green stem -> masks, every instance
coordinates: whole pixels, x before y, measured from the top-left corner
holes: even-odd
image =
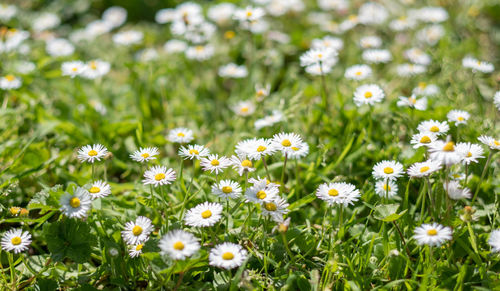
[[[493,152],[491,149],[490,152],[488,156],[487,161],[484,168],[483,169],[480,180],[478,184],[472,200],[471,203],[471,205],[473,205],[476,199],[482,183],[488,168],[493,154]]]
[[[281,187],[283,193],[285,189],[284,184],[284,180],[286,168],[287,161],[288,157],[287,153],[285,153],[285,158],[282,170],[281,179],[281,185],[280,183]]]

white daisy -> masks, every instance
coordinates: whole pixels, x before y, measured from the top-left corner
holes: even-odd
[[[449,124],[445,121],[441,122],[433,120],[427,120],[429,121],[424,121],[419,124],[417,128],[418,132],[431,132],[439,136],[440,135],[447,133],[449,129]]]
[[[130,221],[126,223],[124,229],[121,233],[123,239],[127,244],[134,245],[147,241],[151,232],[153,231],[154,227],[150,219],[144,216],[140,216],[134,221]]]
[[[212,193],[216,195],[221,198],[227,199],[231,198],[235,199],[240,197],[242,192],[242,190],[240,186],[237,182],[230,180],[221,180],[219,183],[213,184],[211,189]]]
[[[22,229],[11,229],[3,234],[1,241],[1,246],[4,251],[9,251],[13,252],[17,254],[24,251],[29,249],[29,245],[31,244],[31,234],[26,231],[22,231]]]
[[[412,63],[425,66],[430,64],[431,62],[431,57],[420,49],[421,48],[412,48],[410,49],[409,49],[404,52],[404,56]]]
[[[196,145],[188,145],[187,148],[183,146],[180,147],[179,150],[178,154],[185,160],[190,159],[190,160],[195,159],[200,159],[200,158],[208,156],[210,153],[209,149],[208,149],[202,145],[198,145],[194,144]]]
[[[143,32],[134,30],[127,30],[129,31],[124,31],[116,33],[112,38],[113,42],[119,45],[128,46],[136,44],[139,44],[142,40],[144,36]]]
[[[176,175],[175,171],[171,168],[168,169],[164,166],[154,166],[150,168],[144,173],[144,178],[142,182],[146,185],[150,184],[154,186],[154,187],[166,185],[170,184],[176,179]]]
[[[245,194],[246,201],[249,202],[259,203],[268,202],[275,198],[279,194],[279,189],[278,185],[272,183],[268,183],[267,178],[261,179],[253,179],[250,181],[254,185],[246,189]]]
[[[460,181],[465,179],[465,175],[464,173],[452,172],[449,175],[449,176],[451,179]]]
[[[230,63],[226,65],[224,65],[219,68],[218,75],[223,78],[243,78],[247,76],[248,74],[247,68],[243,65],[238,65],[234,63]]]
[[[494,103],[498,109],[499,111],[500,109],[500,91],[497,91],[494,96]]]
[[[90,196],[93,200],[98,198],[102,198],[107,196],[111,194],[111,188],[109,184],[104,181],[100,180],[99,180],[92,183],[90,188],[88,191],[90,194]]]
[[[139,244],[131,245],[129,247],[129,255],[132,259],[133,258],[140,256],[142,254],[142,250],[144,246],[144,244],[142,243],[137,243]]]
[[[479,145],[466,142],[467,143],[457,143],[456,147],[456,151],[459,156],[461,157],[462,161],[463,164],[478,163],[477,159],[482,158],[484,158],[483,154],[484,152],[483,148]]]
[[[198,61],[202,61],[206,60],[210,58],[214,55],[215,49],[213,46],[209,45],[198,45],[196,46],[192,46],[188,47],[185,51],[186,57],[189,59],[193,59]]]
[[[394,161],[385,160],[376,164],[373,168],[372,175],[373,175],[375,179],[390,180],[395,180],[400,177],[404,174],[403,166],[400,162]]]
[[[467,188],[462,188],[459,181],[454,180],[449,182],[446,188],[449,197],[454,200],[467,199],[471,198],[471,191]]]
[[[462,159],[460,155],[457,153],[455,145],[453,141],[446,142],[441,140],[437,140],[429,146],[430,158],[433,160],[441,162],[444,165],[448,166],[459,163]]]
[[[435,223],[430,224],[423,224],[419,227],[415,228],[413,237],[419,245],[425,244],[431,246],[439,246],[445,242],[452,239],[452,232],[451,228],[442,226],[442,225]]]
[[[0,88],[4,90],[7,90],[16,89],[20,87],[21,87],[22,83],[20,79],[20,78],[15,77],[14,75],[8,74],[9,75],[2,76],[0,79]]]
[[[305,156],[309,153],[309,145],[305,142],[301,142],[290,148],[294,151],[288,153],[288,157],[292,159],[297,159],[301,158]]]
[[[102,15],[102,19],[107,22],[113,27],[118,27],[125,23],[125,22],[127,18],[127,10],[122,7],[117,6],[113,6],[108,8],[104,11]]]
[[[215,246],[211,251],[210,249],[209,260],[209,265],[227,269],[232,269],[241,266],[247,257],[247,251],[243,249],[240,245],[232,243],[226,242]]]
[[[360,86],[355,90],[354,95],[354,101],[357,106],[361,106],[365,104],[369,105],[373,105],[382,101],[383,100],[385,95],[382,89],[379,85],[373,84],[366,84]]]
[[[193,131],[187,128],[176,128],[169,131],[167,139],[171,142],[177,143],[181,143],[181,144],[190,142],[194,139],[193,135]]]
[[[46,51],[50,56],[57,57],[64,56],[68,56],[74,53],[75,49],[74,45],[72,43],[65,39],[61,38],[57,38],[53,39],[47,40],[46,45]]]
[[[274,149],[278,151],[281,151],[283,155],[293,155],[293,153],[299,149],[298,145],[299,146],[303,143],[302,138],[298,135],[294,133],[285,133],[281,132],[283,133],[275,134],[271,140],[271,144]]]
[[[495,150],[500,150],[500,140],[498,140],[490,136],[483,135],[479,137],[478,140],[484,144],[490,147],[490,149]]]
[[[267,216],[271,216],[272,219],[277,222],[282,221],[283,221],[283,215],[287,214],[288,213],[288,209],[287,208],[289,205],[286,200],[278,196],[275,197],[267,202],[263,202],[262,205],[262,214]]]
[[[74,192],[74,194],[66,193],[61,196],[60,201],[61,207],[60,209],[63,214],[71,218],[75,217],[78,218],[82,218],[86,217],[91,207],[91,197],[89,193],[85,188],[77,187]]]
[[[360,192],[359,192],[354,185],[348,183],[342,182],[337,183],[324,183],[319,186],[316,192],[316,196],[320,199],[326,201],[328,205],[341,204],[344,206],[350,205],[357,201],[360,196]]]
[[[439,161],[427,160],[428,161],[415,163],[414,164],[410,166],[407,172],[410,177],[415,177],[419,178],[428,176],[437,171],[441,169],[441,164]]]
[[[309,74],[316,76],[324,75],[330,73],[332,69],[332,65],[327,65],[313,64],[306,67],[305,71]]]
[[[473,70],[473,72],[477,72],[478,71],[484,73],[490,73],[494,71],[494,67],[493,64],[485,61],[481,61],[471,57],[466,57],[462,60],[462,64],[465,68],[469,68]]]
[[[187,43],[183,41],[175,39],[171,39],[164,44],[163,48],[165,51],[166,52],[171,54],[176,53],[185,52],[188,47]]]
[[[419,82],[418,86],[416,87],[412,90],[412,94],[418,96],[430,96],[437,95],[439,92],[439,87],[433,84],[428,84],[424,82]]]
[[[248,159],[245,155],[241,155],[237,156],[233,155],[230,159],[231,164],[236,171],[237,169],[238,174],[241,176],[245,173],[247,173],[255,171],[252,161]]]
[[[63,62],[61,65],[61,69],[63,77],[64,76],[69,76],[73,78],[82,74],[86,68],[85,64],[81,61],[71,61],[67,62]]]
[[[265,11],[262,8],[258,7],[247,6],[247,7],[240,9],[236,9],[236,11],[234,11],[233,18],[238,21],[243,22],[253,22],[260,19],[261,18],[265,15]]]
[[[255,111],[256,107],[254,103],[250,101],[246,100],[242,101],[240,101],[233,105],[231,109],[232,109],[235,114],[241,116],[251,116]]]
[[[429,132],[421,132],[412,136],[412,138],[410,142],[413,146],[413,148],[419,148],[423,146],[427,147],[438,139],[435,133]]]
[[[343,42],[341,38],[330,36],[326,36],[321,39],[313,39],[311,43],[311,48],[316,49],[327,48],[331,48],[336,51],[340,51],[343,47]]]
[[[418,31],[416,36],[418,41],[422,43],[425,43],[432,46],[436,45],[441,38],[445,35],[445,30],[443,26],[435,24],[436,25],[430,25]]]
[[[381,181],[383,180],[380,180],[375,183],[375,193],[381,197],[385,197],[389,198],[394,196],[397,195],[398,191],[398,185],[394,182],[396,181],[389,180],[387,184],[387,180]]]
[[[369,49],[362,52],[362,58],[365,62],[370,63],[378,64],[383,63],[387,63],[391,61],[392,57],[391,53],[387,50],[383,49]]]
[[[496,229],[498,230],[493,230],[490,234],[489,241],[488,239],[488,243],[492,248],[492,252],[500,252],[500,229]]]
[[[96,161],[95,160],[99,161],[108,154],[107,148],[100,144],[96,144],[92,145],[87,145],[82,147],[78,152],[78,159],[82,162],[86,162],[93,163]]]
[[[82,73],[82,77],[89,79],[95,79],[105,75],[110,71],[110,64],[111,63],[100,60],[93,60],[88,62],[85,66],[84,70]]]
[[[185,224],[190,226],[197,227],[207,227],[215,225],[221,218],[222,210],[223,212],[223,207],[221,204],[217,203],[203,202],[205,203],[200,204],[193,208],[187,211],[185,218]]]
[[[301,66],[306,67],[312,65],[320,65],[326,67],[334,65],[337,61],[337,57],[338,53],[332,48],[328,48],[322,47],[324,48],[310,49],[300,56],[300,62]]]
[[[249,139],[241,141],[237,144],[235,152],[239,155],[245,155],[251,160],[259,160],[263,157],[273,154],[276,150],[273,146],[271,140],[262,138],[258,139],[254,138],[255,139]]]
[[[269,96],[271,88],[271,85],[269,84],[264,85],[266,86],[262,86],[258,84],[256,84],[255,87],[255,95],[258,102],[262,101],[267,97]]]
[[[418,110],[423,111],[427,109],[427,98],[423,97],[424,98],[418,98],[414,95],[413,95],[409,97],[400,96],[398,102],[397,101],[397,106],[402,107],[407,107],[414,108]]]
[[[140,149],[133,152],[129,157],[133,160],[141,163],[149,161],[156,159],[155,155],[159,155],[159,149],[156,147],[150,147],[146,148],[140,148]]]
[[[468,112],[460,110],[451,110],[447,115],[448,121],[451,122],[455,122],[456,125],[462,124],[466,124],[469,118],[470,118],[470,114]]]
[[[369,66],[364,64],[359,64],[361,65],[354,65],[346,69],[344,76],[347,79],[355,80],[358,81],[363,80],[371,76],[372,74],[372,70]]]
[[[192,234],[188,232],[178,229],[170,231],[160,239],[159,244],[162,254],[165,254],[175,260],[183,260],[195,254],[200,249],[200,245],[197,238]]]
[[[426,71],[426,67],[422,65],[405,63],[397,66],[396,69],[397,74],[402,77],[409,77],[421,74],[425,72]]]
[[[200,165],[203,169],[205,171],[215,172],[215,174],[218,174],[231,165],[231,160],[223,156],[219,157],[217,154],[210,154],[209,156],[200,160]]]

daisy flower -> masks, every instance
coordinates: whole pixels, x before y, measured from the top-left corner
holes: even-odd
[[[262,101],[266,98],[264,97],[268,97],[270,93],[271,85],[269,84],[264,85],[266,86],[262,86],[258,84],[256,85],[255,86],[255,95],[258,102]]]
[[[398,191],[398,186],[394,181],[390,180],[387,183],[387,180],[385,181],[380,180],[375,183],[375,193],[381,197],[385,197],[389,198],[394,196],[397,195]]]
[[[94,163],[96,160],[99,161],[105,156],[108,154],[107,148],[100,144],[95,144],[93,145],[86,145],[79,149],[77,157],[81,162],[85,162]]]
[[[407,171],[407,172],[410,177],[414,177],[419,178],[428,176],[437,171],[441,169],[441,163],[437,161],[429,160],[428,160],[424,162],[414,163]]]
[[[346,69],[344,76],[347,79],[355,80],[358,81],[363,80],[371,76],[372,74],[372,70],[369,66],[364,64],[359,64],[361,65],[354,65]]]
[[[385,160],[376,164],[373,168],[372,175],[373,175],[375,179],[391,180],[395,180],[400,177],[404,174],[403,166],[400,162],[394,161]]]
[[[251,116],[255,111],[256,107],[254,103],[250,101],[240,101],[237,103],[231,108],[236,115],[243,116]]]
[[[138,44],[142,41],[143,37],[143,32],[134,30],[129,30],[127,31],[123,31],[115,34],[112,38],[113,42],[119,45],[128,46],[136,44]]]
[[[176,179],[176,175],[175,171],[171,168],[168,169],[164,166],[154,166],[150,168],[144,173],[144,178],[142,182],[146,185],[150,184],[154,186],[154,187],[166,185],[170,184]]]
[[[478,140],[484,144],[490,147],[490,149],[495,150],[500,150],[500,140],[496,140],[495,138],[489,136],[483,135],[479,137]]]
[[[309,145],[305,142],[301,142],[290,148],[293,150],[293,151],[288,154],[288,157],[292,159],[297,159],[301,158],[305,156],[309,153]]]
[[[211,251],[210,249],[209,260],[209,264],[212,266],[218,267],[226,269],[232,269],[241,266],[247,257],[247,251],[243,249],[240,245],[232,243],[226,242],[215,246]]]
[[[482,158],[484,158],[483,153],[484,153],[483,149],[480,145],[476,144],[468,143],[469,142],[465,143],[457,143],[456,147],[456,151],[459,156],[461,157],[463,165],[464,164],[470,164],[471,162],[476,163],[478,163],[477,159]]]
[[[417,32],[416,37],[419,42],[424,43],[425,43],[432,46],[436,45],[441,38],[445,35],[445,30],[443,26],[441,25],[432,25],[425,27]]]
[[[259,203],[268,202],[275,198],[279,194],[279,189],[278,185],[271,183],[268,184],[267,178],[263,178],[258,180],[252,179],[253,186],[246,189],[245,194],[246,201],[249,202]]]
[[[421,48],[412,48],[410,49],[409,49],[404,52],[404,56],[412,63],[425,66],[430,64],[431,62],[431,57],[420,49]]]
[[[497,91],[494,96],[494,103],[498,109],[499,111],[500,109],[500,91]]]
[[[464,173],[452,172],[449,175],[449,176],[451,179],[460,181],[465,179],[465,175]]]
[[[175,39],[171,39],[164,44],[163,48],[165,51],[166,52],[171,54],[176,53],[185,52],[188,47],[187,43],[183,41]]]
[[[46,51],[49,55],[54,57],[67,56],[72,54],[75,50],[75,48],[73,44],[67,40],[62,38],[57,38],[53,39],[47,40],[46,45]]]
[[[123,240],[130,245],[134,245],[145,242],[149,239],[149,234],[153,231],[154,227],[150,219],[144,216],[140,216],[134,221],[130,221],[126,223],[123,231],[121,232]]]
[[[468,112],[460,110],[451,110],[447,115],[448,121],[451,122],[455,122],[456,125],[462,124],[466,124],[469,118],[470,118],[470,114]]]
[[[422,65],[415,64],[411,64],[405,63],[407,64],[402,64],[397,66],[396,69],[398,75],[402,77],[409,77],[421,74],[425,72],[426,71],[426,67]]]
[[[31,26],[34,31],[39,32],[54,28],[58,26],[60,26],[59,25],[61,21],[58,15],[54,13],[53,13],[46,12],[41,14],[33,20]]]
[[[107,74],[110,70],[110,64],[111,63],[100,60],[92,60],[87,63],[82,73],[82,77],[89,79],[95,79],[103,76]]]
[[[238,65],[234,63],[230,63],[228,64],[220,67],[218,73],[219,76],[223,78],[243,78],[247,76],[248,74],[247,68],[243,65]]]
[[[318,188],[316,192],[316,196],[320,199],[326,201],[330,206],[336,204],[342,204],[346,206],[353,204],[357,201],[360,196],[360,192],[356,188],[354,185],[343,182],[338,183],[327,183],[321,184]]]
[[[223,170],[231,165],[231,160],[223,156],[220,157],[216,154],[210,154],[209,156],[200,160],[200,165],[203,169],[205,171],[215,172],[216,175],[223,171]]]
[[[1,241],[1,246],[4,251],[9,251],[13,252],[17,254],[26,250],[28,250],[29,246],[31,243],[31,234],[25,230],[24,232],[20,229],[11,229],[3,234]]]
[[[240,186],[237,182],[230,180],[221,180],[219,183],[213,184],[211,189],[212,193],[216,195],[221,198],[227,199],[231,198],[235,199],[241,196],[242,190]]]
[[[210,58],[214,55],[215,50],[213,46],[209,45],[198,45],[196,46],[192,46],[188,47],[185,51],[186,57],[189,59],[193,59],[198,61],[202,61],[206,60]]]
[[[289,205],[286,200],[278,196],[275,197],[267,202],[263,202],[262,205],[262,214],[267,216],[271,216],[272,219],[277,222],[282,221],[283,221],[283,215],[287,214],[288,213],[288,209],[287,208]]]
[[[416,240],[419,245],[425,244],[431,246],[439,246],[445,242],[452,239],[452,232],[451,228],[442,226],[442,225],[435,223],[430,224],[423,224],[415,229],[413,238]]]
[[[176,128],[169,131],[167,139],[171,142],[177,143],[181,143],[181,144],[190,142],[194,139],[192,130],[185,128]]]
[[[441,162],[444,165],[448,166],[459,163],[462,159],[460,155],[457,153],[455,145],[453,141],[446,142],[441,140],[437,140],[429,146],[430,155],[430,159]]]
[[[473,73],[474,72],[490,73],[494,71],[494,68],[493,64],[485,61],[481,61],[471,57],[465,57],[462,61],[462,63],[463,67],[472,69]]]
[[[387,50],[383,49],[369,49],[362,52],[362,58],[365,62],[370,63],[378,64],[383,63],[387,63],[391,61],[392,57],[391,53]]]
[[[62,75],[65,76],[69,76],[73,78],[82,74],[86,68],[85,64],[81,61],[71,61],[69,62],[63,62],[61,66]]]
[[[421,96],[430,96],[437,95],[439,92],[439,87],[433,84],[428,84],[424,82],[420,82],[417,87],[416,87],[412,90],[412,94],[414,95]]]
[[[101,180],[99,180],[92,183],[90,188],[88,191],[92,200],[105,197],[111,194],[111,189],[109,184]]]
[[[159,248],[161,249],[161,253],[169,256],[175,260],[183,260],[193,255],[200,249],[200,245],[196,237],[192,234],[188,232],[178,229],[170,231],[160,239],[159,244]]]
[[[217,203],[203,202],[205,203],[200,204],[193,208],[187,211],[185,218],[185,224],[190,226],[197,227],[207,227],[215,225],[221,218],[221,213],[222,215],[223,208],[221,204]]]
[[[365,36],[360,38],[359,42],[359,46],[363,49],[378,48],[383,45],[381,44],[383,43],[381,38],[377,36],[372,35],[368,36]]]
[[[437,140],[437,135],[431,132],[421,132],[412,136],[412,138],[410,142],[413,146],[413,148],[419,148],[423,146],[427,147],[433,143]]]
[[[309,74],[317,76],[324,75],[330,73],[332,69],[332,65],[325,65],[313,64],[306,67],[305,71]]]
[[[398,102],[397,101],[397,106],[402,107],[407,107],[414,108],[418,110],[423,111],[427,109],[427,98],[423,97],[424,98],[418,98],[414,95],[413,95],[409,97],[400,96]]]
[[[131,155],[130,153],[130,158],[135,161],[141,163],[156,159],[155,155],[159,155],[159,149],[155,147],[150,147],[146,148],[139,148],[141,149],[134,151]]]
[[[14,75],[9,74],[0,78],[0,88],[4,90],[7,90],[16,89],[20,87],[21,87],[22,83],[20,79],[14,76]]]
[[[427,120],[429,121],[424,121],[419,124],[417,128],[418,132],[430,132],[435,134],[439,136],[440,135],[447,133],[449,129],[449,124],[445,121],[441,122],[433,120]]]
[[[178,154],[185,160],[190,159],[190,160],[195,159],[200,159],[200,158],[208,156],[210,153],[209,149],[208,149],[202,145],[198,145],[194,144],[196,145],[188,145],[187,148],[183,146],[180,147],[179,150]]]
[[[467,199],[471,198],[471,193],[469,189],[467,188],[462,188],[459,181],[454,180],[449,182],[446,188],[449,197],[454,200]]]
[[[272,155],[276,150],[273,146],[271,140],[262,138],[258,139],[254,138],[255,139],[249,139],[241,141],[237,144],[235,152],[239,155],[245,155],[251,160],[258,160],[268,155]]]
[[[492,231],[489,238],[488,243],[492,248],[492,252],[500,252],[500,229],[499,229]]]
[[[140,256],[142,254],[142,250],[144,245],[143,243],[137,243],[139,244],[131,245],[129,247],[129,255],[132,259],[133,258]]]
[[[385,95],[382,89],[379,85],[373,84],[366,84],[360,86],[355,90],[354,95],[354,101],[357,106],[361,106],[365,104],[369,105],[373,105],[382,101],[383,100]]]
[[[342,39],[336,37],[330,36],[326,36],[321,39],[313,39],[311,43],[311,48],[315,49],[326,48],[330,48],[336,51],[340,51],[343,47],[343,43]]]
[[[241,9],[237,9],[234,11],[233,18],[238,21],[243,22],[253,22],[262,18],[265,14],[264,8],[248,6],[245,8]]]
[[[247,173],[255,171],[255,169],[251,160],[247,159],[246,155],[241,155],[237,156],[233,155],[230,159],[230,162],[234,169],[237,170],[238,174],[241,176],[245,173]]]
[[[60,210],[64,213],[63,214],[71,218],[75,217],[78,218],[83,218],[87,216],[87,212],[91,207],[91,197],[89,193],[85,188],[77,187],[73,194],[66,193],[60,197],[60,202],[61,206]]]
[[[310,49],[300,56],[300,62],[301,66],[306,67],[312,65],[318,65],[327,67],[334,65],[337,61],[337,57],[338,53],[334,49],[330,48],[322,47],[324,48]]]
[[[278,151],[281,151],[283,155],[293,155],[294,152],[298,150],[300,145],[303,143],[302,138],[298,135],[294,133],[285,133],[281,132],[283,133],[275,134],[271,140],[271,144],[274,149]]]

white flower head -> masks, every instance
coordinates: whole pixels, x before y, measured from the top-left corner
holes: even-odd
[[[240,245],[226,242],[215,246],[211,251],[210,249],[209,260],[210,265],[226,269],[232,269],[241,266],[247,257],[247,251],[243,249]]]
[[[127,30],[129,31],[124,31],[116,33],[112,38],[113,42],[119,45],[128,46],[141,43],[141,40],[142,42],[144,36],[143,32],[134,30]]]
[[[362,55],[362,59],[366,62],[375,64],[386,63],[390,62],[392,60],[392,56],[390,52],[388,50],[382,49],[371,49],[363,51]]]
[[[22,83],[21,79],[11,74],[10,74],[0,77],[0,88],[4,90],[6,90],[17,89],[21,87]]]
[[[256,108],[255,104],[251,101],[240,101],[237,103],[231,108],[236,115],[243,116],[250,116],[254,113]]]
[[[279,187],[275,184],[271,183],[265,178],[261,179],[253,179],[250,181],[254,185],[246,189],[245,193],[245,197],[247,202],[260,203],[268,202],[274,199],[278,195],[279,191]]]
[[[494,103],[498,110],[500,110],[500,91],[497,91],[494,96]]]
[[[385,96],[384,92],[381,87],[375,84],[366,84],[360,86],[355,90],[354,95],[354,101],[357,106],[361,106],[365,104],[370,105],[374,105],[375,103],[379,103],[383,100]]]
[[[424,121],[419,124],[417,128],[418,132],[430,132],[435,134],[439,136],[447,133],[449,129],[449,124],[445,121],[441,122],[433,120],[427,120],[429,121]]]
[[[359,64],[361,65],[354,65],[346,69],[344,76],[347,79],[355,80],[358,81],[363,80],[371,76],[372,74],[372,70],[369,66],[364,64]]]
[[[100,60],[93,60],[88,62],[85,66],[84,70],[82,73],[82,77],[89,79],[95,79],[103,76],[107,74],[110,70],[110,64],[111,63]]]
[[[275,222],[278,222],[283,221],[283,215],[287,214],[288,213],[288,209],[287,208],[289,205],[286,200],[278,196],[274,197],[274,198],[267,202],[263,202],[262,205],[262,214],[266,216],[270,216]]]
[[[242,22],[254,22],[258,20],[263,17],[265,14],[264,8],[248,6],[246,8],[242,9],[238,9],[234,12],[233,17],[236,20]]]
[[[341,38],[330,36],[326,36],[321,39],[313,39],[311,44],[311,48],[315,49],[330,48],[336,51],[340,51],[343,47],[344,44]]]
[[[159,155],[159,149],[155,147],[149,147],[145,148],[140,148],[140,149],[133,152],[130,156],[131,159],[137,162],[143,163],[146,162],[156,159],[156,156]]]
[[[390,198],[398,194],[398,185],[394,182],[396,181],[388,180],[380,180],[375,183],[375,193],[381,197],[385,197]]]
[[[179,40],[175,39],[171,39],[164,44],[163,48],[165,51],[166,52],[171,54],[176,53],[185,52],[188,46],[186,42]]]
[[[31,234],[28,232],[21,229],[11,229],[3,234],[1,241],[1,245],[3,250],[13,252],[17,254],[24,251],[29,249],[29,245],[31,244]]]
[[[271,144],[273,148],[280,152],[284,155],[290,156],[300,149],[299,146],[303,145],[303,140],[298,134],[292,133],[283,133],[283,132],[274,135],[271,141]]]
[[[413,95],[409,97],[400,96],[398,102],[397,101],[397,106],[402,107],[406,107],[415,108],[416,110],[425,111],[427,108],[427,98],[425,97],[419,98],[414,95]]]
[[[320,48],[310,49],[300,56],[300,60],[301,66],[305,67],[312,65],[319,65],[327,67],[333,66],[337,61],[337,57],[338,53],[333,48],[324,47]]]
[[[370,49],[377,48],[381,47],[383,43],[381,38],[377,36],[373,35],[369,35],[371,36],[365,36],[360,38],[359,42],[359,46],[363,49]]]
[[[102,198],[110,195],[111,193],[111,189],[110,185],[106,182],[101,180],[97,180],[99,181],[92,182],[90,189],[88,191],[92,200],[99,198]]]
[[[129,247],[129,255],[132,259],[133,258],[140,256],[142,254],[142,250],[144,246],[144,244],[142,243],[137,243],[139,244],[131,245]]]
[[[241,177],[244,173],[247,173],[255,171],[252,161],[248,159],[246,155],[239,155],[237,156],[233,155],[230,159],[231,164],[233,167],[238,173]]]
[[[57,57],[64,56],[68,56],[74,53],[75,49],[74,45],[72,43],[65,39],[60,38],[57,38],[53,39],[47,40],[46,45],[46,51],[50,56]]]
[[[139,216],[135,221],[130,221],[126,223],[123,231],[121,232],[123,240],[128,244],[133,245],[146,242],[149,238],[150,233],[153,231],[154,226],[149,218],[143,216]]]
[[[467,188],[462,188],[459,181],[453,180],[455,181],[452,181],[448,182],[446,189],[448,195],[451,199],[456,200],[465,199],[469,199],[471,196],[471,191]]]
[[[100,144],[95,144],[93,145],[87,145],[80,148],[77,154],[78,159],[82,162],[86,162],[93,163],[96,161],[99,161],[107,155],[108,153],[107,148]]]
[[[232,198],[235,199],[240,197],[242,192],[242,190],[240,186],[237,182],[230,180],[221,180],[219,183],[213,184],[211,188],[212,194],[214,194],[221,198],[226,199]]]
[[[422,162],[414,163],[408,170],[407,172],[410,177],[415,177],[417,178],[426,177],[437,171],[441,169],[441,163],[438,161],[430,160],[426,160],[428,161]]]
[[[241,141],[237,144],[235,152],[239,155],[245,155],[251,160],[259,160],[264,157],[273,154],[276,150],[272,144],[272,140],[262,138],[258,139],[254,138],[255,139],[249,139]]]
[[[197,238],[192,234],[188,232],[179,229],[170,231],[160,239],[159,247],[162,253],[167,255],[175,260],[183,260],[194,255],[200,249],[200,245]]]
[[[214,54],[215,50],[213,46],[208,44],[206,45],[200,45],[192,46],[188,47],[185,51],[186,57],[189,59],[191,59],[199,61],[203,61],[211,58]]]
[[[469,118],[470,118],[470,114],[468,112],[460,110],[452,110],[448,112],[447,117],[449,122],[454,122],[456,126],[457,125],[462,124],[466,124]]]
[[[209,227],[214,225],[221,219],[222,215],[223,208],[221,204],[217,203],[203,202],[205,203],[200,204],[195,207],[188,210],[184,219],[185,220],[185,224],[190,226],[197,227]]]
[[[482,158],[484,158],[483,154],[484,152],[483,148],[479,145],[466,142],[467,143],[457,143],[456,147],[456,151],[459,156],[461,157],[462,161],[463,164],[478,163],[477,159]]]
[[[500,251],[500,229],[496,229],[498,230],[493,230],[490,234],[490,236],[488,242],[488,243],[491,247],[493,252],[499,253]]]
[[[187,128],[176,128],[169,131],[167,139],[171,142],[185,144],[183,143],[188,143],[192,141],[194,139],[192,130]]]
[[[439,87],[433,84],[428,84],[424,82],[419,82],[418,86],[416,87],[412,90],[412,94],[418,96],[433,96],[438,94],[439,92]]]
[[[89,211],[91,207],[91,197],[89,193],[85,188],[77,187],[74,192],[74,194],[66,193],[61,196],[60,201],[61,207],[60,209],[63,214],[71,218],[75,217],[76,218],[83,218],[87,216]]]
[[[342,182],[336,183],[325,183],[320,185],[316,191],[316,196],[320,199],[326,201],[330,205],[340,204],[344,206],[352,205],[357,201],[360,196],[359,190],[353,185],[348,183]]]
[[[395,180],[403,175],[404,173],[403,165],[399,162],[395,161],[384,160],[376,164],[373,168],[372,175],[373,175],[375,179],[390,180]]]
[[[423,224],[419,227],[415,228],[413,239],[414,238],[420,246],[424,244],[431,246],[441,246],[444,242],[452,239],[452,232],[451,228],[442,226],[442,225],[435,223],[430,224]]]
[[[455,144],[451,141],[447,142],[441,140],[437,140],[429,146],[430,156],[431,160],[438,161],[444,165],[448,166],[459,163],[462,159],[460,155],[457,153]]]
[[[218,174],[231,165],[231,160],[223,156],[220,157],[216,154],[211,154],[207,157],[205,157],[200,160],[200,164],[204,171],[205,171],[215,172],[216,176]]]
[[[69,61],[71,62],[66,62],[62,63],[61,67],[62,75],[65,76],[69,76],[73,78],[82,74],[86,68],[85,64],[81,61]]]
[[[164,166],[154,166],[145,171],[143,181],[144,185],[152,185],[155,187],[171,184],[176,179],[176,175],[175,171],[171,168],[168,169]]]
[[[500,150],[500,140],[498,140],[490,136],[483,135],[479,137],[478,140],[489,147],[490,149],[495,150]]]
[[[182,158],[186,160],[188,159],[192,160],[193,159],[200,159],[209,155],[210,153],[209,149],[202,145],[198,145],[194,144],[196,145],[188,145],[187,147],[181,146],[178,153]]]
[[[230,64],[224,65],[219,68],[218,75],[223,78],[243,78],[245,77],[249,74],[245,65],[238,65],[234,63],[228,63]]]

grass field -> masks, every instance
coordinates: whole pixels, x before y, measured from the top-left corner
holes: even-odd
[[[217,1],[186,2],[146,15],[149,20],[127,21],[127,11],[117,6],[101,12],[102,1],[54,1],[43,4],[32,1],[0,5],[0,179],[1,290],[435,290],[500,290],[500,72],[500,5],[497,1],[337,0],[261,0],[224,3]],[[128,1],[126,7],[138,7],[141,1]]]

